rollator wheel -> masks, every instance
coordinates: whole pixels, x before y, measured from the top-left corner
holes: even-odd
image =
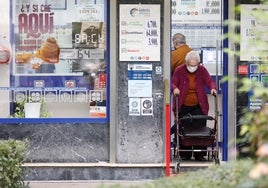
[[[174,173],[179,173],[180,171],[180,162],[176,162],[175,165],[174,169]]]
[[[215,151],[213,154],[213,159],[216,160],[219,158],[218,155],[217,151],[216,153]]]
[[[209,151],[207,155],[208,155],[208,161],[210,161],[212,157],[211,158],[211,153]]]

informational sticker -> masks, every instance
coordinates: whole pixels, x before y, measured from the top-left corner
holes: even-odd
[[[248,77],[251,81],[253,83],[261,83],[264,87],[268,87],[268,65],[267,67],[266,63],[259,63],[252,61],[254,62],[249,63],[248,68]],[[253,92],[254,91],[250,91],[249,93],[248,91],[248,108],[251,110],[260,110],[263,105],[264,100],[260,97],[256,97]],[[267,106],[267,103],[266,104]]]
[[[76,84],[75,80],[65,80],[65,87],[68,88],[73,88],[77,85]]]
[[[152,95],[152,64],[132,64],[131,62],[128,66],[128,97],[134,97],[132,98],[139,97],[151,97]]]
[[[247,75],[248,73],[248,65],[238,65],[238,74],[241,75]]]
[[[158,74],[162,74],[162,67],[160,66],[156,66],[155,69],[155,73]]]
[[[140,116],[141,114],[141,105],[140,107],[141,99],[139,98],[129,98],[129,115],[132,116]]]
[[[107,78],[107,74],[103,73],[101,73],[99,74],[98,85],[99,87],[97,88],[106,88]]]
[[[14,97],[14,102],[22,102],[26,99],[27,95],[27,91],[25,90],[23,91],[14,91],[14,95],[13,99]]]
[[[60,102],[64,102],[68,103],[72,102],[72,91],[66,91],[62,90],[64,91],[60,91],[60,96],[59,94],[60,99],[59,97],[60,101]]]
[[[106,116],[106,107],[102,106],[90,106],[89,112],[89,116],[92,118],[105,118]]]
[[[142,98],[141,101],[141,115],[144,116],[152,116],[153,114],[153,98]]]
[[[103,98],[102,100],[102,91],[100,90],[91,90],[90,93],[90,101],[95,102],[102,102]]]
[[[44,101],[47,103],[54,103],[58,101],[58,97],[57,92],[56,90],[50,90],[48,91],[44,91]]]
[[[75,91],[74,100],[74,102],[79,102],[83,103],[88,101],[88,96],[87,91]]]
[[[253,74],[258,73],[259,74],[261,69],[260,68],[260,64],[250,64],[250,68],[248,72],[251,74]]]
[[[29,98],[30,102],[41,102],[42,100],[42,91],[40,90],[29,90]]]
[[[150,80],[129,80],[128,83],[128,97],[151,97],[152,95],[152,81]]]
[[[45,87],[45,81],[43,80],[34,80],[34,87],[37,88],[41,88]]]

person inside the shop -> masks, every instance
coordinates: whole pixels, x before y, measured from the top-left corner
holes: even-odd
[[[171,73],[173,74],[176,68],[176,67],[180,66],[180,65],[185,63],[185,58],[186,54],[192,50],[188,45],[186,42],[186,38],[183,34],[179,33],[177,33],[173,35],[173,45],[174,49],[171,53],[172,62],[171,67]]]

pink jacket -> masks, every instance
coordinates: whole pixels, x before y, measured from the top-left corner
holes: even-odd
[[[197,95],[200,107],[205,115],[208,115],[209,106],[208,101],[208,99],[206,91],[206,87],[211,90],[212,89],[216,89],[216,87],[215,83],[204,66],[200,65],[199,64],[198,68],[194,74],[196,75],[195,81],[196,85]],[[177,68],[176,69],[172,77],[172,81],[171,86],[172,92],[175,88],[179,88],[180,92],[178,100],[178,110],[180,111],[186,97],[189,85],[189,81],[187,75],[188,74],[187,69],[185,63]],[[175,114],[176,107],[175,98],[174,96],[173,105],[173,110]]]

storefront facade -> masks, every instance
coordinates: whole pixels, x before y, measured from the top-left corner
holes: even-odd
[[[202,59],[217,83],[219,92],[218,103],[220,129],[221,160],[226,161],[234,159],[233,151],[235,147],[236,125],[236,87],[233,82],[220,83],[221,78],[226,75],[236,77],[235,69],[236,65],[234,57],[228,56],[222,49],[232,47],[231,41],[220,39],[229,29],[223,25],[224,20],[235,18],[233,8],[236,4],[231,1],[191,1],[170,1],[152,0],[137,3],[133,0],[63,0],[57,1],[37,0],[33,1],[23,0],[4,0],[0,11],[3,18],[0,22],[1,45],[6,48],[0,72],[2,78],[0,84],[1,107],[0,114],[0,139],[29,139],[26,166],[30,168],[28,180],[48,180],[125,179],[131,180],[140,179],[154,179],[166,175],[167,158],[169,137],[166,133],[172,123],[172,114],[167,116],[170,106],[170,53],[172,49],[171,36],[177,32],[185,33],[190,45],[204,55]],[[26,99],[31,103],[38,102],[44,106],[38,115],[27,117],[21,107]],[[212,108],[211,113],[217,110]]]

